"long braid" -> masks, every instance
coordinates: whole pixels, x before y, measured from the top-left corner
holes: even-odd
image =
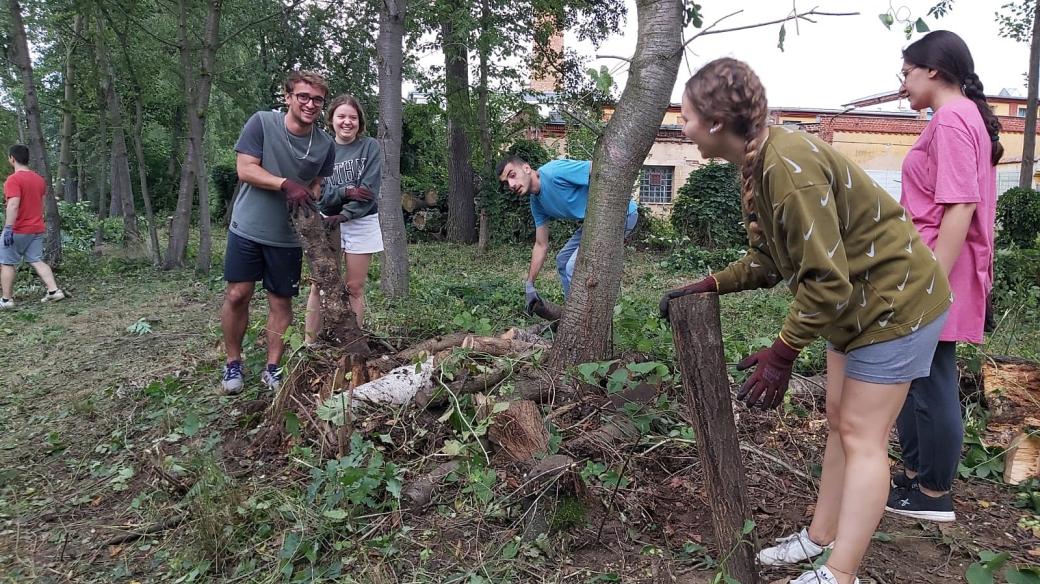
[[[741,204],[749,231],[761,235],[754,207],[754,195],[761,170],[762,134],[767,122],[768,110],[765,90],[759,78],[746,63],[732,58],[720,58],[706,64],[686,83],[684,95],[698,112],[708,119],[719,121],[730,131],[745,139],[745,154],[741,166]]]
[[[973,72],[967,75],[962,85],[962,89],[966,97],[972,100],[977,106],[991,139],[992,145],[991,163],[997,166],[1005,150],[999,140],[999,134],[1002,128],[1000,121],[989,107],[985,97],[983,85],[976,73]]]

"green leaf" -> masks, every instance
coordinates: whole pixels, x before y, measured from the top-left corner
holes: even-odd
[[[778,48],[783,52],[784,50],[784,44],[786,36],[786,29],[784,24],[781,25],[779,32]]]
[[[746,535],[752,532],[755,527],[755,522],[751,519],[745,519],[745,521],[741,533],[742,535]]]
[[[1014,568],[1008,569],[1005,573],[1005,578],[1008,584],[1040,584],[1040,569],[1033,567],[1027,567],[1025,568]]]
[[[493,406],[492,410],[492,414],[500,413],[506,411],[510,406],[509,402],[502,401],[500,402],[496,402]]]
[[[287,433],[291,436],[298,439],[300,436],[300,421],[296,413],[291,411],[285,411],[285,428]]]
[[[915,28],[918,33],[924,33],[929,31],[930,29],[922,18],[918,18],[915,23]]]
[[[989,551],[981,551],[979,553],[981,560],[985,563],[987,568],[994,572],[999,570],[1010,558],[1010,553],[1006,552],[997,553]]]
[[[503,560],[510,560],[516,558],[519,550],[519,544],[513,541],[506,544],[503,548],[501,555]]]
[[[464,451],[465,447],[462,443],[456,440],[446,440],[442,448],[443,453],[448,456],[457,456]]]
[[[326,518],[336,521],[340,521],[345,519],[348,515],[346,511],[341,509],[332,509],[324,511],[322,515]]]
[[[895,22],[894,16],[890,13],[883,13],[878,15],[881,22],[886,28],[890,29],[892,24]]]
[[[181,427],[184,434],[189,437],[194,436],[199,430],[201,426],[201,422],[198,415],[194,412],[189,412],[182,423]]]
[[[876,531],[872,537],[872,539],[877,541],[884,542],[892,542],[894,538],[890,534],[880,531]]]
[[[993,584],[993,573],[984,565],[977,563],[973,563],[968,569],[965,574],[965,578],[968,584]]]

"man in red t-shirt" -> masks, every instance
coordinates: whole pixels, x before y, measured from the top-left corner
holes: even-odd
[[[58,288],[51,268],[42,261],[45,226],[43,218],[43,205],[46,188],[46,181],[28,167],[29,151],[25,145],[17,144],[9,149],[8,161],[15,170],[4,183],[5,207],[6,211],[0,246],[0,310],[13,308],[13,289],[17,268],[23,259],[33,267],[48,289],[41,302],[55,302],[65,298],[64,293]]]

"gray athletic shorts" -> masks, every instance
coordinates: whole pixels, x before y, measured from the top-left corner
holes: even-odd
[[[845,354],[847,359],[845,373],[847,377],[874,384],[895,384],[906,383],[929,375],[935,350],[949,311],[907,336],[857,348]],[[843,354],[828,342],[827,350]]]
[[[43,248],[44,234],[23,234],[15,233],[13,237],[13,246],[4,246],[0,239],[0,264],[5,265],[19,265],[23,259],[29,263],[34,263],[42,261],[43,257]]]

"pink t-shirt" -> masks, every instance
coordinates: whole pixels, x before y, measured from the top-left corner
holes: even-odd
[[[996,196],[996,167],[990,163],[992,143],[976,104],[966,97],[946,104],[937,111],[903,161],[901,204],[910,212],[914,224],[926,244],[934,250],[946,204],[976,203],[976,209],[960,254],[950,274],[950,284],[955,298],[939,340],[982,343],[986,300],[992,285]]]

